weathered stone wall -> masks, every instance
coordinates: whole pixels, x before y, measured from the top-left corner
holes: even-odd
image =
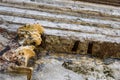
[[[92,54],[98,57],[105,58],[109,56],[110,57],[120,57],[120,44],[114,43],[102,42],[104,43],[94,42],[93,45],[92,50]]]
[[[38,3],[29,1],[19,0],[0,0],[0,27],[14,32],[18,29],[17,28],[27,23],[38,23],[42,24],[45,29],[45,34],[46,36],[44,44],[46,45],[46,49],[55,51],[60,52],[61,52],[86,54],[87,53],[92,54],[99,57],[120,57],[120,48],[119,50],[120,42],[120,9],[119,7],[107,6],[103,5],[79,2],[70,1],[64,0],[66,1],[60,0],[51,0],[53,1],[47,0],[40,0]]]

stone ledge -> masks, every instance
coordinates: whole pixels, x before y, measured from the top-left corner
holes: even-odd
[[[118,46],[119,48],[120,42],[120,27],[119,21],[120,21],[119,17],[120,17],[119,13],[119,9],[117,7],[99,6],[87,4],[84,4],[80,2],[76,3],[69,2],[69,1],[64,3],[64,1],[55,1],[54,3],[47,0],[44,1],[42,0],[38,3],[23,1],[14,0],[12,1],[6,0],[2,0],[0,4],[1,8],[0,9],[0,28],[4,28],[10,31],[16,32],[17,29],[21,26],[27,23],[38,23],[42,24],[45,29],[45,32],[46,38],[43,45],[47,45],[43,48],[47,50],[52,50],[58,52],[74,53],[85,54],[89,53],[90,54],[97,56],[97,55],[102,58],[107,57],[119,57],[120,52]],[[111,49],[107,49],[104,51],[105,48],[109,48]],[[98,46],[99,50],[95,48]],[[115,47],[114,44],[118,44]],[[67,4],[65,6],[65,3],[69,3]]]
[[[83,54],[92,54],[92,55],[97,57],[100,58],[110,58],[108,57],[115,58],[120,58],[120,48],[119,50],[120,44],[107,42],[102,42],[96,41],[98,42],[92,41],[93,42],[89,41],[82,41],[82,42],[79,40],[68,38],[64,36],[60,36],[52,35],[45,34],[41,47],[37,47],[40,48],[40,53],[43,50],[52,51],[60,53],[68,53]],[[13,33],[10,33],[8,34],[7,30],[5,33],[4,31],[5,35],[7,32],[7,35],[11,35],[13,37],[15,33],[15,31],[13,35]],[[2,32],[2,29],[1,30]]]

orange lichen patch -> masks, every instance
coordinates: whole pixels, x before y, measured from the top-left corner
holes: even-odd
[[[27,25],[20,27],[17,32],[18,32],[18,33],[20,40],[20,44],[25,45],[30,45],[34,43],[36,44],[34,45],[40,45],[42,40],[41,37],[41,35],[44,31],[43,27],[39,24],[27,24]]]
[[[33,46],[22,46],[18,48],[15,50],[15,53],[13,57],[19,61],[20,63],[24,63],[20,65],[24,66],[27,66],[28,62],[28,61],[31,57],[35,57],[35,52],[33,51],[35,47]]]
[[[29,67],[24,67],[20,66],[19,68],[19,66],[15,66],[15,68],[13,65],[11,68],[10,66],[9,72],[13,73],[26,74],[27,76],[27,80],[32,80],[32,75],[31,77],[33,70],[33,68]]]
[[[18,38],[18,43],[17,40],[14,44],[12,41],[9,43],[10,49],[11,50],[9,50],[0,56],[0,70],[3,70],[14,73],[26,74],[27,76],[27,80],[31,80],[33,69],[32,67],[28,67],[28,63],[29,59],[36,56],[35,51],[34,53],[34,48],[38,45],[40,45],[42,40],[41,35],[44,31],[43,27],[39,24],[28,24],[26,25],[21,27],[17,30]],[[19,45],[20,43],[21,45],[21,46]]]
[[[10,50],[5,53],[2,57],[4,59],[8,61],[14,62],[17,61],[20,67],[21,66],[27,66],[28,62],[30,58],[35,57],[34,47],[35,48],[34,46],[22,46],[20,47],[13,51],[14,50]]]
[[[44,31],[44,29],[41,25],[37,23],[38,24],[26,24],[26,25],[19,28],[17,32],[18,32],[18,34],[22,32],[23,31],[35,32],[39,32],[37,33],[42,34]]]
[[[42,40],[41,37],[41,35],[39,33],[35,32],[29,32],[29,35],[31,35],[26,38],[25,37],[22,44],[26,44],[24,45],[35,43],[35,45],[40,45]],[[27,37],[27,34],[26,35]]]
[[[36,45],[40,45],[42,40],[41,38],[41,34],[40,36],[37,32],[32,32],[30,33],[32,38],[33,38],[33,42],[36,42]]]

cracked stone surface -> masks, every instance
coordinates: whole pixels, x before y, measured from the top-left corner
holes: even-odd
[[[91,58],[85,57],[80,57],[82,58],[77,60],[75,59],[70,62],[64,62],[63,65],[65,68],[73,71],[79,74],[80,76],[81,74],[83,78],[87,80],[118,80],[120,79],[119,74],[120,76],[120,61],[118,60],[113,60],[115,61],[106,65],[105,63],[104,65],[104,62],[98,59]],[[110,62],[109,60],[106,62]],[[111,60],[113,61],[112,58]]]
[[[78,53],[83,51],[83,55],[87,53],[88,43],[92,41],[97,41],[98,43],[93,44],[93,55],[97,55],[99,58],[100,56],[99,55],[105,56],[108,54],[110,55],[114,54],[118,57],[120,53],[120,47],[119,49],[120,43],[120,8],[111,6],[99,5],[91,4],[80,2],[74,2],[70,0],[51,0],[53,1],[47,0],[34,0],[39,2],[37,3],[31,2],[30,0],[1,0],[0,3],[0,28],[3,28],[14,32],[21,26],[27,23],[38,23],[42,24],[45,29],[45,34],[48,35],[46,39],[48,50],[64,51],[69,52],[74,45],[75,40],[79,40],[85,43],[81,43],[78,47]],[[120,80],[120,61],[112,59],[105,62],[96,58],[90,58],[89,56],[75,55],[71,55],[66,53],[62,54],[55,54],[54,52],[50,52],[52,53],[48,55],[44,55],[46,54],[45,52],[43,57],[38,57],[42,59],[38,59],[34,67],[33,79],[31,80]],[[27,79],[25,75],[12,74],[4,73],[0,73],[0,80],[25,80]],[[0,49],[0,50],[4,48],[7,44],[9,40],[7,39],[7,35],[3,33],[2,34],[0,29]],[[63,46],[63,45],[68,45],[64,47]],[[6,36],[4,38],[3,34]],[[110,42],[109,44],[105,42]],[[65,38],[67,39],[69,40],[65,40]],[[111,54],[109,54],[110,51]],[[61,36],[62,38],[59,37]],[[63,43],[60,42],[62,41]],[[52,45],[57,45],[55,46]]]
[[[113,61],[112,63],[106,64],[103,61],[96,58],[92,58],[88,56],[79,55],[79,58],[78,55],[59,54],[53,53],[51,53],[48,55],[43,54],[43,56],[41,58],[37,60],[35,65],[34,68],[33,79],[31,80],[118,80],[120,79],[119,74],[120,76],[120,61],[118,60]],[[9,74],[3,73],[5,74],[0,73],[0,80],[25,80],[26,78],[26,76],[24,75],[13,74]],[[68,65],[67,63],[68,61]],[[109,63],[109,60],[108,61]]]

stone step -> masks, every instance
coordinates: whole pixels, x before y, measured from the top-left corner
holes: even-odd
[[[79,40],[78,41],[73,34],[72,36],[66,35],[69,33],[74,34],[76,33],[67,32],[66,30],[66,32],[62,30],[61,31],[59,30],[55,30],[45,29],[45,35],[46,33],[45,40],[44,38],[42,44],[43,44],[42,48],[45,48],[42,50],[52,51],[66,53],[75,53],[84,54],[88,53],[99,58],[106,58],[111,57],[113,58],[118,57],[119,59],[120,55],[119,53],[120,51],[120,44],[108,42],[102,42],[94,41],[90,41],[86,40],[88,41],[83,40],[83,42]],[[14,26],[12,23],[12,25],[10,24],[6,26],[6,25],[0,25],[0,31],[2,31],[1,27],[5,28],[5,26],[8,27],[7,26],[11,27],[9,26]],[[6,33],[10,35],[12,33],[8,33],[7,31],[3,33],[6,34]],[[16,34],[16,32],[13,32],[12,35]],[[64,37],[62,33],[66,33],[64,35]],[[73,37],[74,36],[74,39],[72,39]],[[19,25],[14,25],[17,26]],[[7,29],[8,31],[8,28],[6,28]],[[86,34],[81,34],[84,35]],[[52,33],[53,31],[53,35]],[[49,34],[50,33],[52,34]]]
[[[4,5],[18,7],[32,9],[38,10],[49,11],[54,12],[67,14],[68,13],[72,15],[76,14],[79,15],[82,13],[83,14],[91,15],[102,16],[112,16],[118,18],[120,17],[120,9],[116,7],[108,6],[98,5],[100,6],[93,4],[87,4],[80,2],[76,2],[76,3],[72,1],[73,2],[69,1],[54,1],[44,0],[40,0],[39,3],[25,1],[15,0],[1,0],[1,5]]]
[[[120,34],[120,30],[105,28],[99,28],[91,26],[86,26],[73,24],[59,23],[52,22],[48,21],[39,20],[27,18],[16,17],[12,16],[8,16],[0,15],[0,19],[1,17],[3,21],[6,21],[13,24],[19,24],[34,23],[39,23],[43,25],[44,27],[49,28],[60,30],[71,31],[79,33],[80,32],[89,34],[93,35],[91,34],[102,35],[110,37],[118,37],[119,40]]]
[[[55,13],[42,12],[34,10],[22,9],[10,7],[0,6],[0,14],[6,15],[10,15],[15,16],[24,17],[33,18],[41,20],[45,20],[53,22],[62,22],[72,24],[80,24],[90,26],[94,26],[94,25],[98,27],[103,27],[112,28],[119,29],[120,27],[119,28],[120,24],[119,21],[107,20],[90,18],[83,17],[79,17],[67,15],[62,15],[64,14],[60,15],[54,14]]]
[[[113,42],[117,43],[120,43],[120,38],[118,37],[110,37],[100,34],[94,34],[84,33],[69,31],[55,29],[45,28],[45,34],[48,35],[59,36],[63,37],[67,39],[78,40],[82,42],[89,41],[87,42],[91,41],[89,42],[94,41],[104,42],[108,42],[115,43]],[[6,25],[8,26],[4,25],[0,25],[0,27],[5,28],[11,31],[14,29],[14,30],[23,25],[19,25],[15,24],[17,25],[11,24]],[[12,27],[13,26],[15,27]]]

